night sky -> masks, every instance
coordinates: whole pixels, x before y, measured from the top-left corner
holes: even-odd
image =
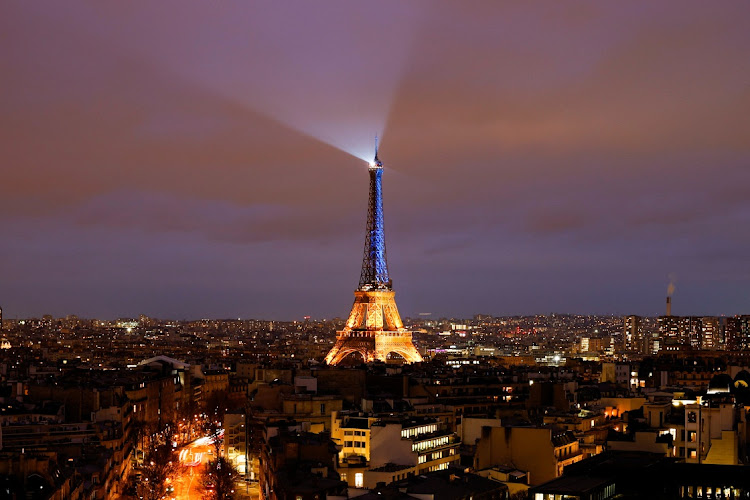
[[[367,165],[376,133],[381,136],[386,236],[390,271],[402,315],[469,316],[474,314],[597,313],[662,314],[670,275],[675,285],[674,314],[750,314],[750,2],[510,2],[168,2],[92,2],[3,2],[0,11],[0,300],[7,317],[73,314],[109,318],[146,314],[162,318],[232,317],[277,319],[346,316],[361,266],[368,193]]]

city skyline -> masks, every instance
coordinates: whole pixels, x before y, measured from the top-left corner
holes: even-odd
[[[4,171],[0,189],[3,243],[0,247],[0,302],[7,318],[75,314],[82,317],[255,318],[345,317],[358,273],[365,222],[367,165],[374,135],[380,135],[389,180],[384,198],[390,267],[403,316],[468,317],[480,312],[499,316],[551,313],[663,315],[668,284],[675,279],[674,315],[730,315],[750,312],[749,237],[743,229],[750,218],[750,204],[744,192],[749,178],[750,123],[748,3],[729,2],[708,10],[698,2],[607,5],[592,3],[547,6],[478,4],[472,10],[446,3],[296,4],[202,8],[167,2],[139,5],[55,4],[49,3],[3,5],[0,26],[10,42],[0,47],[0,64],[7,81],[0,101]]]

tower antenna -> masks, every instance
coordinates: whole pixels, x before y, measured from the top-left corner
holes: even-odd
[[[378,149],[378,136],[376,133],[375,138],[375,156],[377,159]]]

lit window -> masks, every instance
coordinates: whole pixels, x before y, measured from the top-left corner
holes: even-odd
[[[359,472],[355,474],[355,487],[358,488],[363,488],[363,473]]]

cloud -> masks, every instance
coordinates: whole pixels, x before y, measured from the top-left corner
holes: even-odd
[[[73,282],[80,301],[95,300],[108,281],[128,284],[128,308],[139,305],[137,286],[219,291],[224,287],[258,302],[258,309],[280,311],[287,291],[290,311],[313,300],[301,290],[333,279],[348,292],[356,276],[366,208],[367,176],[359,156],[370,154],[373,135],[386,123],[382,154],[387,170],[384,182],[388,247],[396,281],[416,297],[431,298],[414,309],[439,311],[461,303],[460,312],[491,311],[495,300],[519,311],[581,302],[603,308],[609,303],[577,289],[594,285],[603,271],[609,277],[596,297],[617,296],[644,308],[643,288],[663,296],[663,275],[674,267],[686,279],[680,293],[688,298],[691,279],[711,285],[716,276],[745,276],[743,260],[750,242],[744,232],[750,208],[747,198],[750,117],[748,3],[729,3],[707,10],[702,3],[663,4],[648,2],[531,5],[499,3],[403,2],[200,6],[172,3],[33,3],[4,5],[0,26],[7,43],[0,44],[0,122],[3,157],[0,214],[4,229],[4,296],[23,286],[27,304],[36,304],[35,293],[50,286],[59,292],[45,296],[49,305]],[[210,303],[208,310],[230,312],[198,292],[186,292],[167,308],[179,312]],[[461,298],[444,297],[447,282],[466,290]],[[317,310],[327,314],[323,292],[314,292]],[[540,283],[549,291],[537,300]]]
[[[556,210],[554,208],[550,210],[538,211],[530,216],[529,225],[531,230],[538,233],[557,233],[580,229],[584,227],[586,223],[586,218],[581,214]]]
[[[238,243],[251,243],[281,241],[290,242],[302,240],[315,241],[335,241],[343,234],[351,234],[360,229],[361,217],[336,217],[339,208],[324,206],[313,206],[303,210],[301,206],[267,203],[255,203],[242,205],[221,201],[179,198],[175,196],[143,191],[119,191],[97,197],[71,209],[64,218],[71,223],[84,228],[88,226],[112,229],[133,230],[156,234],[171,233],[193,234],[198,237],[221,242]]]

